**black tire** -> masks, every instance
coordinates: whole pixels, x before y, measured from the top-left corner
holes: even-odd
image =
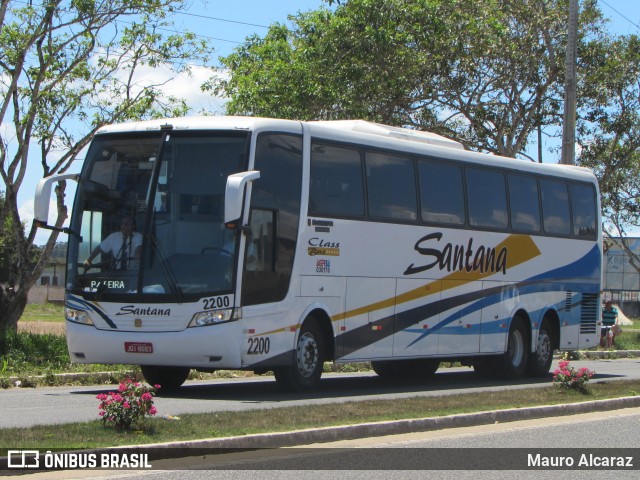
[[[437,359],[413,359],[409,360],[381,361],[371,361],[372,368],[377,375],[386,379],[391,379],[406,380],[412,378],[424,379],[433,376],[440,366],[440,361]]]
[[[515,316],[512,320],[508,334],[507,351],[502,355],[495,357],[495,362],[494,366],[496,374],[499,378],[512,379],[522,378],[525,374],[528,361],[528,337],[524,322],[521,317]]]
[[[292,364],[285,367],[276,368],[274,372],[277,383],[285,391],[305,392],[313,389],[318,385],[323,369],[324,362],[326,358],[324,340],[321,329],[315,319],[311,318],[305,321],[300,332],[293,355]]]
[[[543,377],[549,374],[553,358],[553,347],[554,343],[549,322],[544,319],[538,333],[538,337],[536,345],[536,351],[529,355],[526,372],[529,377]]]
[[[147,383],[153,386],[160,385],[159,391],[168,391],[175,390],[182,386],[188,377],[190,370],[191,369],[184,367],[152,366],[141,366],[142,373]]]

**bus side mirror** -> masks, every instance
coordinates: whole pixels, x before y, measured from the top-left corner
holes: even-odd
[[[53,183],[68,179],[72,179],[77,182],[79,178],[79,174],[61,174],[48,177],[42,178],[37,185],[34,201],[34,220],[38,226],[46,227],[48,222],[49,208],[51,197],[51,189]]]
[[[246,184],[260,178],[260,171],[252,171],[242,172],[230,175],[227,179],[225,194],[224,221],[225,224],[231,223],[236,221],[242,216],[242,208],[244,197],[244,188]]]
[[[55,175],[41,179],[37,185],[34,200],[34,225],[37,227],[61,232],[74,235],[81,238],[78,234],[67,228],[61,228],[48,225],[49,206],[50,204],[52,183],[68,179],[71,179],[77,182],[79,178],[79,174],[62,174]]]

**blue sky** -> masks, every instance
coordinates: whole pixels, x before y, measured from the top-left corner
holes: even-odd
[[[262,36],[267,32],[267,27],[275,22],[286,23],[289,15],[318,8],[326,3],[321,0],[238,0],[234,1],[222,0],[192,0],[186,15],[176,15],[176,28],[190,31],[211,41],[215,49],[215,57],[228,55],[250,35],[255,34]],[[640,0],[597,0],[603,12],[611,20],[609,27],[612,33],[617,34],[640,33]],[[199,92],[199,81],[206,78],[207,72],[196,69],[192,80],[178,79],[171,84],[172,93],[187,96],[195,112],[203,108],[222,114],[222,102]],[[42,175],[38,160],[31,159],[28,177],[21,188],[19,196],[22,218],[30,226],[33,208],[33,197],[37,183]],[[43,243],[46,239],[46,233],[41,230],[36,243]],[[67,199],[70,203],[73,198],[70,191]],[[78,171],[80,162],[78,161],[74,171]],[[532,151],[536,150],[536,146],[532,144]],[[552,144],[545,144],[545,150]],[[67,240],[60,236],[60,241]],[[149,72],[151,76],[157,72]]]

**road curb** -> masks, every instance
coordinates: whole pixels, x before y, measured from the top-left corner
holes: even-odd
[[[150,459],[155,460],[218,453],[222,453],[226,450],[245,450],[289,447],[345,440],[439,430],[445,429],[475,426],[578,414],[640,407],[640,395],[613,399],[592,401],[569,404],[540,406],[527,408],[519,408],[435,417],[370,423],[333,427],[326,427],[285,432],[246,435],[242,436],[207,439],[115,448],[108,451],[133,448],[149,455]]]

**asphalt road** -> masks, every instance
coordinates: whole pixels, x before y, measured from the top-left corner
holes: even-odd
[[[517,381],[496,381],[481,379],[468,368],[441,369],[430,381],[415,385],[410,383],[398,384],[385,382],[372,373],[342,374],[325,374],[318,390],[309,394],[285,394],[279,391],[272,377],[207,381],[190,381],[178,392],[168,395],[156,397],[155,402],[159,416],[209,412],[275,408],[288,406],[321,404],[420,396],[439,396],[461,393],[523,388],[550,385],[551,376],[543,379],[528,379]],[[100,393],[107,393],[116,389],[114,385],[109,386],[14,388],[0,391],[0,428],[23,427],[97,420],[99,402],[95,397]],[[640,379],[640,359],[628,359],[572,361],[575,368],[586,367],[597,373],[592,381],[624,379]]]
[[[385,480],[401,478],[405,480],[431,479],[444,480],[511,480],[515,478],[565,480],[585,479],[612,480],[637,479],[640,466],[640,408],[514,422],[335,442],[291,448],[231,453],[154,461],[150,470],[142,471],[75,470],[43,472],[22,477],[51,480],[92,478],[96,479],[183,480],[192,479],[249,480],[289,480],[350,479]],[[590,465],[580,465],[583,455],[603,458],[608,456],[631,457],[632,466],[587,469]],[[572,458],[574,464],[565,468],[538,468],[530,463],[529,456],[535,459],[537,455]]]

